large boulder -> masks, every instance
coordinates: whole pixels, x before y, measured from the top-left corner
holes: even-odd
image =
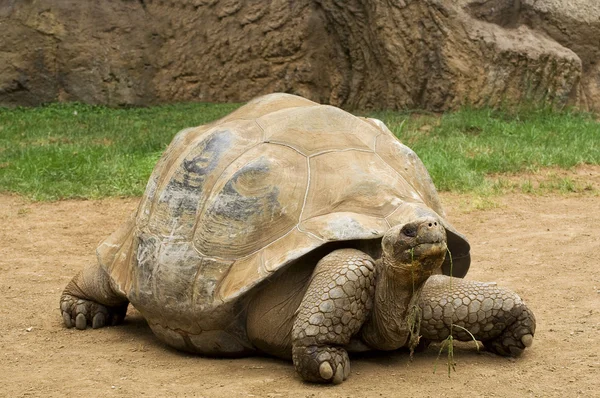
[[[33,105],[54,101],[80,101],[88,103],[116,105],[125,104],[146,104],[155,98],[152,79],[156,73],[153,53],[161,49],[160,34],[153,36],[152,20],[147,19],[139,2],[106,0],[87,2],[75,0],[24,0],[0,0],[0,92],[0,105]]]
[[[102,0],[90,3],[72,0],[3,0],[0,7],[0,105],[34,105],[45,102],[73,100],[111,105],[190,101],[244,101],[261,94],[277,91],[299,94],[316,101],[349,108],[421,108],[440,111],[467,104],[477,106],[527,101],[579,105],[587,109],[600,110],[600,68],[599,64],[600,4],[595,0],[274,0]]]
[[[575,52],[582,61],[582,72],[581,83],[576,96],[582,108],[600,111],[600,1],[594,0],[524,0],[522,7],[522,21],[532,27],[545,33],[554,40]]]

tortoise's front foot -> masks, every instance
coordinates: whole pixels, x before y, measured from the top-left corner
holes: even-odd
[[[506,289],[500,288],[494,283],[477,282],[437,275],[429,278],[424,287],[419,303],[422,311],[421,334],[423,338],[434,341],[442,341],[451,333],[457,340],[468,341],[474,338],[482,342],[489,351],[505,356],[518,356],[528,347],[532,346],[536,325],[535,316],[517,294]]]
[[[528,307],[523,304],[523,308],[516,321],[510,325],[497,337],[483,342],[486,349],[499,355],[508,356],[517,356],[521,354],[525,348],[530,347],[533,342],[533,337],[535,330],[535,317]]]
[[[360,329],[372,305],[375,275],[373,260],[366,254],[354,249],[339,249],[330,253],[319,261],[315,269],[307,290],[299,307],[292,331],[292,355],[296,370],[305,381],[339,384],[350,375],[350,364],[347,352],[343,347],[349,344],[352,338]]]
[[[80,330],[84,330],[89,324],[94,329],[110,325],[115,325],[119,324],[124,320],[127,309],[128,303],[115,307],[108,307],[90,300],[83,299],[75,297],[69,294],[64,293],[60,300],[60,307],[64,323],[67,328],[75,327]]]
[[[293,360],[296,371],[300,374],[303,379],[311,382],[339,384],[348,378],[350,371],[350,363],[348,355],[345,349],[331,346],[318,346],[314,345],[309,347],[294,346],[293,351]]]

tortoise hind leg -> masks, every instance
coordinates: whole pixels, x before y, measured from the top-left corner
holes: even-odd
[[[89,325],[94,328],[98,328],[108,325],[115,325],[121,323],[125,316],[129,302],[126,297],[116,291],[112,286],[109,276],[98,264],[87,266],[72,279],[66,287],[61,296],[60,303],[60,310],[66,327],[70,328],[74,326],[78,329],[83,330]]]
[[[373,261],[366,253],[353,249],[340,249],[332,252],[319,261],[314,271],[307,290],[298,309],[292,332],[292,358],[296,369],[303,379],[308,381],[338,384],[347,378],[350,372],[349,358],[345,346],[349,344],[353,335],[359,331],[371,308],[375,282],[375,270]]]
[[[449,335],[451,320],[454,327],[452,333],[453,337],[461,341],[468,341],[474,338],[482,342],[488,350],[500,355],[509,356],[518,356],[528,347],[532,344],[536,326],[534,315],[517,294],[506,289],[497,287],[495,283],[485,283],[453,278],[450,285],[450,277],[437,275],[429,278],[425,284],[419,303],[422,311],[422,320],[420,333],[424,339],[434,341],[442,341]]]

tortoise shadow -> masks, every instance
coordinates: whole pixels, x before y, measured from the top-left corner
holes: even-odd
[[[350,354],[351,360],[356,365],[356,369],[370,366],[392,368],[404,368],[413,364],[417,365],[437,367],[439,371],[444,372],[447,364],[447,353],[446,348],[440,352],[441,343],[433,343],[428,347],[415,353],[412,359],[407,348],[391,351],[374,351]],[[175,355],[184,358],[205,358],[217,360],[233,358],[205,356],[178,350],[160,341],[153,333],[144,317],[132,307],[128,312],[124,322],[118,326],[119,332],[125,335],[137,344]],[[502,361],[507,359],[489,352],[484,349],[480,342],[478,351],[474,342],[463,342],[455,341],[454,346],[454,355],[465,362],[475,362],[483,358],[487,361]],[[247,356],[257,365],[245,365],[249,366],[276,366],[293,366],[291,361],[263,354]]]

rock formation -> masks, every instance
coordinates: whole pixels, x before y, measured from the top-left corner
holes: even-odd
[[[293,0],[100,0],[91,3],[72,0],[2,0],[0,10],[0,105],[33,105],[54,101],[75,101],[113,105],[192,101],[244,101],[258,95],[278,91],[294,93],[322,102],[349,108],[419,108],[441,111],[469,104],[477,106],[528,101],[578,105],[586,109],[600,110],[600,3],[594,0]]]

